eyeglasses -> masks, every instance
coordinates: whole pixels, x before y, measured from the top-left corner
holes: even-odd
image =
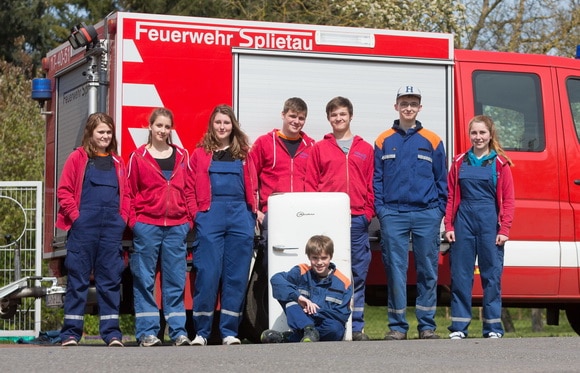
[[[421,105],[420,104],[419,102],[407,102],[403,101],[403,102],[398,103],[399,107],[404,108],[409,107],[413,108],[417,108]]]

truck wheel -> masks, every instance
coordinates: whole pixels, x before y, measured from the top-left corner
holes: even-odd
[[[383,285],[367,285],[365,289],[365,299],[366,303],[370,306],[387,306],[387,286]]]
[[[269,325],[268,314],[268,277],[267,268],[264,264],[264,258],[263,251],[259,249],[252,271],[247,290],[245,308],[242,322],[240,326],[240,336],[254,343],[260,343],[260,336],[263,331],[267,329]]]
[[[6,303],[8,304],[2,304],[5,302],[2,299],[0,302],[0,306],[0,319],[9,319],[13,317],[16,313],[18,304],[11,304],[7,302]]]
[[[580,335],[580,305],[576,305],[572,306],[568,306],[566,309],[566,314],[570,325],[575,332]]]

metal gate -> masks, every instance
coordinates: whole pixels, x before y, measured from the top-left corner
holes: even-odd
[[[27,276],[41,276],[42,238],[42,183],[38,181],[29,181],[7,182],[0,181],[0,288]],[[17,337],[38,336],[41,320],[41,299],[23,298],[14,317],[4,320],[0,320],[0,337]]]

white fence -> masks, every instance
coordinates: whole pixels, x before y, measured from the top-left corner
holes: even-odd
[[[42,183],[38,181],[0,182],[0,288],[26,276],[41,276],[42,238]],[[6,320],[0,319],[0,337],[19,337],[38,336],[41,320],[41,299],[23,298],[14,317]]]

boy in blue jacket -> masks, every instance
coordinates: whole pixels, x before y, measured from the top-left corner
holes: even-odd
[[[306,245],[306,253],[311,264],[301,264],[294,267],[289,272],[279,272],[270,279],[274,298],[278,300],[283,308],[287,318],[287,322],[291,330],[283,333],[269,329],[263,332],[261,336],[262,343],[300,342],[334,341],[342,341],[345,331],[345,325],[351,313],[350,304],[352,296],[352,287],[350,279],[337,269],[334,263],[331,263],[334,251],[334,243],[328,236],[316,235],[309,239]]]

